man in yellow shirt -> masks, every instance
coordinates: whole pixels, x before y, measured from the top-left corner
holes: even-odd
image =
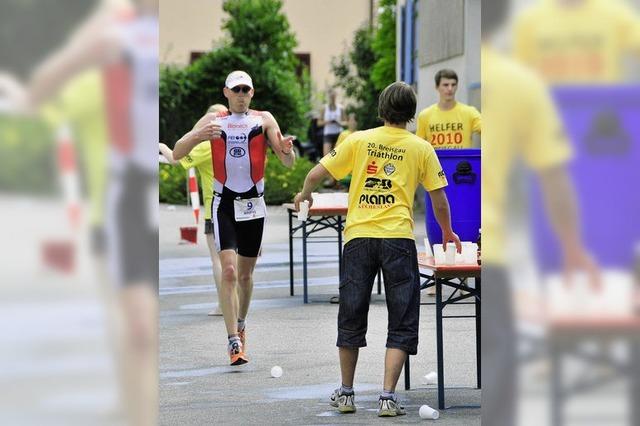
[[[404,82],[396,82],[384,89],[379,98],[378,113],[385,126],[354,133],[327,155],[307,175],[302,191],[295,198],[296,209],[303,200],[313,203],[311,192],[328,175],[338,180],[352,172],[343,256],[343,272],[340,278],[340,287],[337,346],[339,350],[342,384],[331,397],[331,404],[343,413],[355,412],[353,381],[360,347],[366,346],[367,317],[372,286],[379,269],[383,270],[389,317],[383,390],[378,402],[378,416],[394,416],[406,414],[395,396],[395,388],[407,354],[417,354],[420,301],[420,285],[416,249],[413,232],[413,201],[417,185],[422,184],[430,194],[436,218],[442,229],[444,242],[453,241],[460,252],[461,248],[460,240],[451,227],[449,206],[444,189],[447,182],[433,147],[406,130],[406,125],[415,116],[416,98],[413,89]]]
[[[481,116],[476,108],[456,101],[455,96],[458,86],[458,77],[454,70],[442,69],[435,74],[435,87],[439,94],[439,102],[421,111],[418,117],[416,135],[428,141],[436,149],[461,149],[473,147],[472,133],[481,133]]]
[[[510,238],[508,227],[510,214],[516,213],[508,197],[511,178],[517,165],[523,163],[536,174],[544,197],[548,216],[562,249],[564,271],[569,275],[576,271],[587,271],[595,285],[598,279],[597,267],[585,249],[580,235],[578,206],[566,166],[573,155],[561,122],[545,84],[534,72],[500,54],[489,45],[490,37],[502,23],[508,9],[508,0],[496,0],[483,7],[483,45],[481,55],[482,81],[482,101],[485,126],[482,165],[482,274],[484,281],[491,284],[483,287],[482,328],[482,423],[498,426],[516,425],[517,415],[517,338],[514,315],[512,311],[512,283],[509,277],[509,266],[516,268],[521,265],[509,265],[507,249]]]

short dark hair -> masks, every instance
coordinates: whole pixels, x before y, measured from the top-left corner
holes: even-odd
[[[400,81],[391,84],[384,89],[379,96],[378,107],[378,112],[379,118],[392,124],[402,124],[412,121],[415,115],[417,102],[415,92],[411,86],[404,82]]]
[[[450,79],[454,79],[457,83],[458,82],[458,78],[457,74],[454,70],[448,69],[440,69],[435,75],[435,80],[436,88],[439,87],[440,82],[442,78]]]

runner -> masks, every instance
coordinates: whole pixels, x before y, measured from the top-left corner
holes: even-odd
[[[179,160],[190,153],[200,142],[210,140],[214,177],[212,212],[213,233],[222,268],[222,278],[219,296],[228,336],[228,351],[231,365],[241,365],[247,363],[245,322],[250,304],[253,287],[253,272],[261,245],[266,209],[263,197],[264,189],[264,173],[267,144],[271,147],[278,158],[287,167],[292,167],[295,159],[292,137],[283,138],[278,125],[271,113],[249,109],[254,90],[251,77],[245,71],[233,71],[227,76],[223,92],[229,103],[230,115],[222,117],[209,113],[204,115],[195,125],[193,129],[176,142],[173,153],[174,159]],[[236,290],[238,295],[236,304]]]
[[[131,424],[150,425],[157,423],[157,364],[158,210],[157,165],[154,153],[158,139],[158,0],[139,0],[134,2],[135,9],[112,6],[112,2],[103,1],[87,20],[76,31],[67,43],[43,62],[35,71],[29,86],[29,102],[34,109],[52,97],[73,77],[89,69],[100,69],[104,91],[109,145],[107,159],[107,178],[105,218],[106,251],[110,277],[117,290],[118,310],[124,322],[119,331],[117,346],[121,356],[120,371],[122,380],[123,398]]]
[[[204,200],[205,227],[204,231],[212,263],[214,281],[217,289],[217,294],[220,295],[221,273],[220,259],[217,252],[213,235],[213,227],[211,219],[211,207],[213,195],[213,172],[211,152],[211,148],[209,143],[201,143],[194,148],[191,152],[180,160],[175,160],[173,156],[173,151],[165,143],[159,143],[159,149],[164,158],[172,165],[180,165],[186,170],[194,166],[198,171]],[[216,104],[209,107],[207,113],[212,113],[218,116],[228,115],[228,108],[220,104]],[[209,312],[208,316],[222,316],[222,311],[219,303],[215,310]]]

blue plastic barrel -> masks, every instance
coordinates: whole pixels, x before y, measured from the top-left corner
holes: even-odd
[[[442,149],[436,152],[449,184],[445,189],[450,206],[453,231],[457,233],[462,241],[477,241],[481,222],[481,149],[466,149],[452,150]],[[425,217],[427,237],[432,245],[442,243],[442,231],[435,218],[429,194],[425,194]]]
[[[640,144],[640,86],[571,86],[554,88],[553,95],[573,150],[573,160],[567,165],[579,208],[579,220],[583,242],[601,268],[624,269],[629,270],[634,261],[634,247],[640,240]],[[557,236],[552,230],[538,183],[538,178],[534,175],[531,208],[532,233],[537,265],[542,272],[559,272],[562,267],[562,257]]]

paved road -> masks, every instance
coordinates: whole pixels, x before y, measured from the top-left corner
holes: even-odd
[[[289,297],[287,225],[286,211],[270,206],[262,256],[256,268],[254,298],[247,323],[248,337],[247,351],[252,362],[242,367],[229,367],[225,350],[226,336],[222,317],[209,317],[205,314],[216,306],[216,293],[212,282],[204,240],[195,246],[178,244],[179,226],[191,224],[193,218],[187,208],[162,205],[161,209],[160,258],[160,399],[161,425],[191,424],[336,424],[413,423],[420,421],[418,410],[422,404],[437,405],[435,386],[424,384],[423,375],[436,370],[434,310],[432,306],[422,306],[419,355],[412,357],[411,379],[414,390],[399,392],[409,415],[391,420],[377,418],[375,410],[382,379],[386,332],[386,307],[383,294],[373,296],[369,319],[368,347],[361,351],[355,383],[358,412],[354,415],[337,415],[327,403],[329,394],[339,383],[339,366],[335,344],[337,305],[328,302],[338,291],[337,249],[335,244],[315,244],[310,247],[310,304],[303,305],[299,278],[296,287],[296,296]],[[448,385],[453,387],[447,394],[447,403],[453,405],[480,404],[480,391],[473,388],[475,381],[475,345],[472,319],[454,319],[445,323],[446,372]],[[450,409],[441,414],[438,424],[479,425],[479,409]],[[421,242],[424,235],[424,219],[416,218],[416,240]],[[270,368],[275,365],[281,366],[285,373],[278,379],[270,378]],[[296,241],[296,274],[301,277],[300,242]],[[459,313],[470,313],[471,307],[455,307]]]

